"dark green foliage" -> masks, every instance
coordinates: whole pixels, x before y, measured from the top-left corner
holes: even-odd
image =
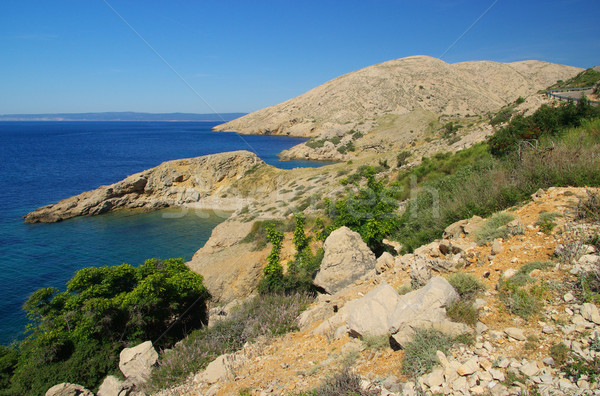
[[[2,389],[7,389],[9,386],[10,380],[13,374],[17,364],[19,355],[18,349],[14,348],[7,347],[0,345],[0,394],[2,394]]]
[[[66,291],[61,293],[57,288],[40,289],[32,294],[24,306],[29,318],[28,336],[20,345],[20,356],[7,394],[43,394],[51,385],[62,382],[78,383],[93,390],[106,375],[117,371],[118,353],[122,348],[149,339],[159,346],[167,346],[182,338],[189,329],[201,327],[206,320],[205,301],[210,297],[202,282],[202,277],[188,269],[181,258],[164,260],[151,259],[136,268],[126,264],[110,267],[91,267],[82,269],[68,282]],[[185,316],[180,317],[187,309],[193,307]],[[173,325],[167,333],[162,333]],[[179,316],[179,321],[173,322]]]
[[[502,123],[508,122],[511,118],[512,115],[514,111],[514,107],[512,105],[510,106],[504,107],[495,115],[490,119],[490,124],[492,125],[496,125]]]
[[[517,105],[521,104],[525,102],[525,98],[524,98],[521,96],[517,98],[514,103]]]
[[[561,366],[566,360],[568,356],[569,352],[569,348],[561,342],[554,344],[550,349],[550,355],[554,360],[556,364],[556,365]]]
[[[583,375],[592,383],[596,382],[600,377],[600,357],[596,356],[590,362],[574,353],[570,353],[568,361],[561,367],[561,371],[565,373],[567,378],[576,383]]]
[[[546,211],[540,213],[538,220],[534,225],[539,226],[541,231],[547,234],[550,234],[557,224],[553,221],[561,214],[552,212],[544,212]]]
[[[407,161],[411,156],[411,152],[407,151],[402,151],[398,153],[396,158],[397,160],[397,167],[399,168],[407,163]]]
[[[275,293],[283,291],[284,285],[283,272],[283,268],[280,262],[280,253],[284,236],[283,233],[276,230],[272,226],[268,226],[266,230],[268,240],[272,245],[272,249],[267,258],[267,264],[263,270],[263,275],[258,286],[258,290],[260,294]]]
[[[488,139],[491,153],[496,156],[503,156],[511,153],[517,150],[521,141],[539,139],[545,136],[554,137],[558,137],[564,129],[582,125],[583,120],[600,117],[600,107],[590,105],[588,101],[584,98],[575,105],[573,102],[568,102],[557,107],[546,105],[541,106],[535,113],[527,117],[520,115],[515,116],[508,125],[500,129]]]
[[[350,191],[345,198],[329,205],[329,216],[333,221],[334,229],[345,226],[359,233],[367,245],[377,254],[383,251],[382,239],[392,233],[397,224],[397,216],[395,212],[398,206],[397,201],[394,197],[395,189],[386,188],[382,182],[375,177],[377,169],[370,167],[363,169],[361,175],[366,181],[366,186],[356,192]]]
[[[438,364],[436,352],[441,351],[446,354],[452,345],[453,341],[450,337],[439,331],[431,329],[422,329],[416,331],[413,340],[404,347],[404,358],[402,366],[402,371],[406,374],[416,378],[430,371],[434,365]]]
[[[146,387],[147,393],[153,392],[182,383],[192,373],[202,370],[213,360],[220,355],[233,352],[240,349],[248,342],[252,342],[260,337],[274,337],[298,329],[297,319],[299,315],[311,302],[311,298],[306,295],[298,294],[286,296],[282,295],[269,294],[259,296],[243,304],[224,319],[216,322],[214,326],[203,328],[193,332],[170,350],[165,352],[160,355],[158,367],[152,371],[150,380]]]
[[[485,290],[485,286],[476,278],[472,275],[461,272],[459,272],[449,276],[447,280],[457,292],[461,299],[468,300],[474,299],[477,294]]]
[[[359,131],[351,130],[350,132],[352,135],[352,139],[355,140],[360,139],[363,135],[364,134]]]

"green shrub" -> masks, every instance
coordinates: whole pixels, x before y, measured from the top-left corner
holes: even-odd
[[[389,343],[389,335],[376,336],[370,335],[366,335],[362,337],[363,345],[368,349],[376,349],[376,350],[388,348],[390,344]]]
[[[550,234],[557,224],[555,222],[556,218],[560,216],[560,214],[555,212],[548,212],[543,211],[539,215],[538,219],[534,225],[539,226],[541,231],[547,234]]]
[[[498,287],[500,300],[502,301],[510,313],[517,315],[525,319],[527,319],[539,313],[540,305],[538,298],[530,293],[525,288],[521,287],[526,283],[533,281],[529,276],[521,273],[522,274],[516,274],[507,280],[501,280]]]
[[[452,345],[452,339],[448,336],[441,332],[433,329],[420,329],[416,331],[412,342],[406,344],[404,351],[404,357],[402,367],[402,371],[406,374],[416,378],[428,372],[438,363],[436,353],[438,350],[447,354]]]
[[[457,292],[461,299],[470,300],[474,298],[477,294],[485,290],[485,286],[476,278],[473,275],[460,272],[448,276],[447,280]]]
[[[464,323],[470,326],[474,326],[478,320],[479,314],[478,310],[473,307],[472,301],[464,300],[460,299],[450,304],[446,309],[446,312],[448,316],[452,321]]]
[[[515,216],[506,212],[501,212],[495,214],[490,218],[476,231],[475,236],[478,244],[483,244],[491,241],[497,238],[507,238],[510,234],[510,230],[505,226],[516,218]]]
[[[580,199],[577,208],[577,218],[589,221],[596,222],[600,221],[600,193],[596,193],[591,190],[586,189],[586,198]]]
[[[407,163],[407,161],[411,156],[412,155],[410,151],[400,151],[397,155],[396,159],[397,161],[397,167],[399,168]]]
[[[363,389],[361,385],[361,378],[350,370],[347,366],[338,373],[332,376],[326,378],[324,382],[319,387],[309,394],[321,396],[342,396],[346,395],[359,396],[374,396],[380,393],[376,391],[368,391]]]
[[[136,268],[126,264],[110,267],[90,267],[79,270],[67,284],[66,292],[60,292],[55,288],[39,289],[31,295],[24,305],[29,321],[29,336],[20,344],[18,361],[7,394],[31,395],[44,394],[50,385],[65,382],[77,383],[94,390],[106,375],[118,372],[118,353],[123,348],[151,338],[158,347],[170,346],[192,329],[201,327],[206,321],[205,301],[210,297],[202,283],[203,277],[189,270],[182,259],[171,259],[165,260],[151,259]]]

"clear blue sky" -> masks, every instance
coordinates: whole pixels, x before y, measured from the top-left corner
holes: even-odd
[[[161,112],[249,112],[289,99],[342,74],[387,60],[421,54],[439,57],[493,4],[494,0],[394,0],[339,0],[276,0],[229,1],[155,0],[2,0],[0,10],[0,114],[22,113],[122,111]],[[534,59],[582,67],[600,64],[600,2],[596,0],[555,0],[533,1],[499,0],[442,59],[450,63],[483,59],[505,62]],[[107,4],[113,7],[183,79],[178,76]],[[197,96],[183,80],[193,87],[210,106]]]

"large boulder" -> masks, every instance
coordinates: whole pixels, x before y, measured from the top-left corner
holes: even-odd
[[[401,297],[389,284],[385,283],[372,290],[363,297],[357,300],[352,301],[346,305],[348,330],[351,335],[356,336],[373,335],[377,336],[387,334],[389,326],[388,317],[395,309]]]
[[[132,382],[126,381],[122,381],[118,378],[114,376],[110,375],[104,379],[97,392],[97,396],[126,396],[131,394],[133,386]]]
[[[439,277],[434,277],[422,288],[406,294],[402,296],[389,318],[389,332],[392,334],[396,333],[407,324],[418,320],[421,321],[438,322],[447,320],[445,307],[458,299],[458,294],[445,278]]]
[[[94,396],[92,392],[80,385],[68,383],[61,383],[50,388],[45,394],[45,396]]]
[[[145,383],[150,374],[153,365],[155,365],[158,359],[158,354],[154,348],[151,341],[146,341],[134,347],[123,349],[120,354],[119,368],[125,377],[135,385],[139,385]]]
[[[333,294],[351,284],[371,270],[374,270],[376,265],[376,258],[374,254],[364,242],[359,234],[346,227],[341,227],[331,233],[324,243],[324,257],[319,270],[314,280],[314,284],[324,290],[328,293]]]

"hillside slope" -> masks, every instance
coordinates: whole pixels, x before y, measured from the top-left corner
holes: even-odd
[[[539,61],[525,61],[509,63],[478,61],[450,64],[429,56],[412,56],[378,64],[343,75],[288,101],[255,112],[215,127],[215,131],[236,131],[243,134],[274,134],[310,137],[348,132],[358,122],[387,114],[404,114],[420,109],[439,114],[454,114],[459,115],[482,114],[496,110],[520,96],[527,97],[561,79],[567,79],[577,74],[582,69]]]

